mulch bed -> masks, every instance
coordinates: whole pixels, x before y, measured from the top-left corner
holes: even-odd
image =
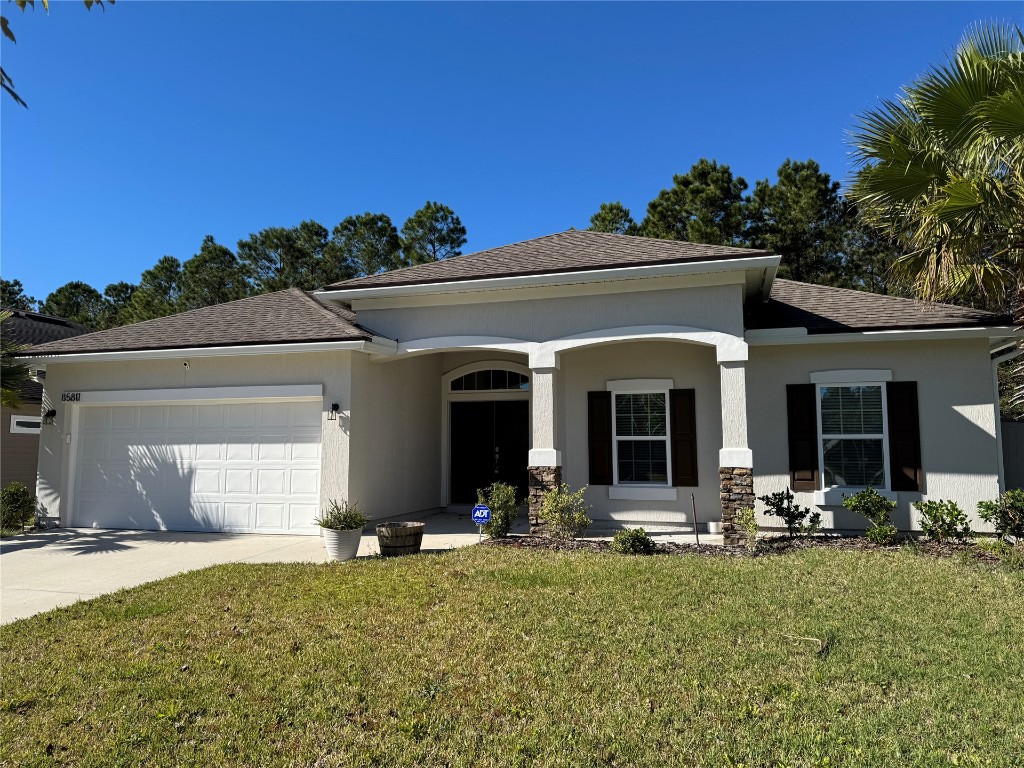
[[[999,557],[972,544],[946,543],[905,539],[889,546],[880,546],[863,537],[849,536],[821,536],[794,538],[778,536],[761,539],[757,550],[751,552],[744,546],[669,542],[657,543],[655,554],[672,555],[695,555],[709,557],[763,557],[797,550],[818,548],[859,551],[897,551],[906,547],[911,547],[920,554],[942,558],[949,558],[966,555],[982,562],[997,563],[1001,561]],[[538,535],[513,535],[506,538],[485,540],[484,546],[536,549],[564,552],[584,551],[612,553],[610,541],[588,539],[560,540]]]

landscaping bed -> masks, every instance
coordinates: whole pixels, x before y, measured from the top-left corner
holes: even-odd
[[[188,573],[0,627],[0,765],[184,765],[711,766],[1018,765],[1024,745],[1024,573],[951,558],[923,557],[907,547],[861,552],[800,543],[773,557],[622,557],[584,551],[541,551],[496,544],[438,554],[333,564],[231,564]]]

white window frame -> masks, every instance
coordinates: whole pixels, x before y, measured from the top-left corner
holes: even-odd
[[[42,420],[42,416],[22,415],[12,415],[10,418],[10,434],[24,434],[39,435],[41,432]],[[17,421],[32,421],[37,425],[35,429],[23,427],[17,425]]]
[[[638,489],[654,491],[670,489],[674,492],[672,485],[671,414],[669,395],[673,385],[673,380],[638,379],[633,380],[610,381],[606,385],[612,396],[612,404],[613,486],[610,490],[610,498],[634,498],[629,494],[613,494],[614,489]],[[617,432],[616,405],[616,396],[629,394],[660,394],[664,396],[666,434],[662,436],[619,436]],[[645,441],[664,440],[666,448],[666,479],[665,483],[647,482],[620,482],[618,467],[618,449],[620,440],[627,441]]]
[[[884,487],[871,487],[893,501],[896,496],[889,491],[891,482],[889,460],[889,431],[887,401],[887,379],[852,381],[840,381],[822,377],[812,377],[815,386],[817,443],[821,488],[815,495],[815,503],[820,504],[841,503],[843,493],[851,494],[863,490],[867,486],[825,486],[824,443],[826,439],[855,440],[882,440],[882,468],[885,480]],[[879,387],[881,392],[882,433],[830,434],[823,434],[821,401],[823,388],[841,388],[844,387]],[[869,373],[867,370],[859,373]]]

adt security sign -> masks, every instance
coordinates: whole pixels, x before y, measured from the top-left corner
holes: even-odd
[[[471,513],[473,522],[479,525],[483,525],[491,521],[491,511],[489,507],[482,504],[478,504],[473,508]]]

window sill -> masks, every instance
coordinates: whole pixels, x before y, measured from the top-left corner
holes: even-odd
[[[865,489],[864,487],[835,487],[829,489],[814,491],[813,503],[818,506],[842,506],[843,502],[843,494],[850,496]],[[888,490],[875,488],[875,491],[881,496],[890,501],[898,501],[898,497],[897,493]]]
[[[608,499],[615,500],[658,501],[677,501],[677,489],[673,487],[629,486],[613,486],[608,487]]]

